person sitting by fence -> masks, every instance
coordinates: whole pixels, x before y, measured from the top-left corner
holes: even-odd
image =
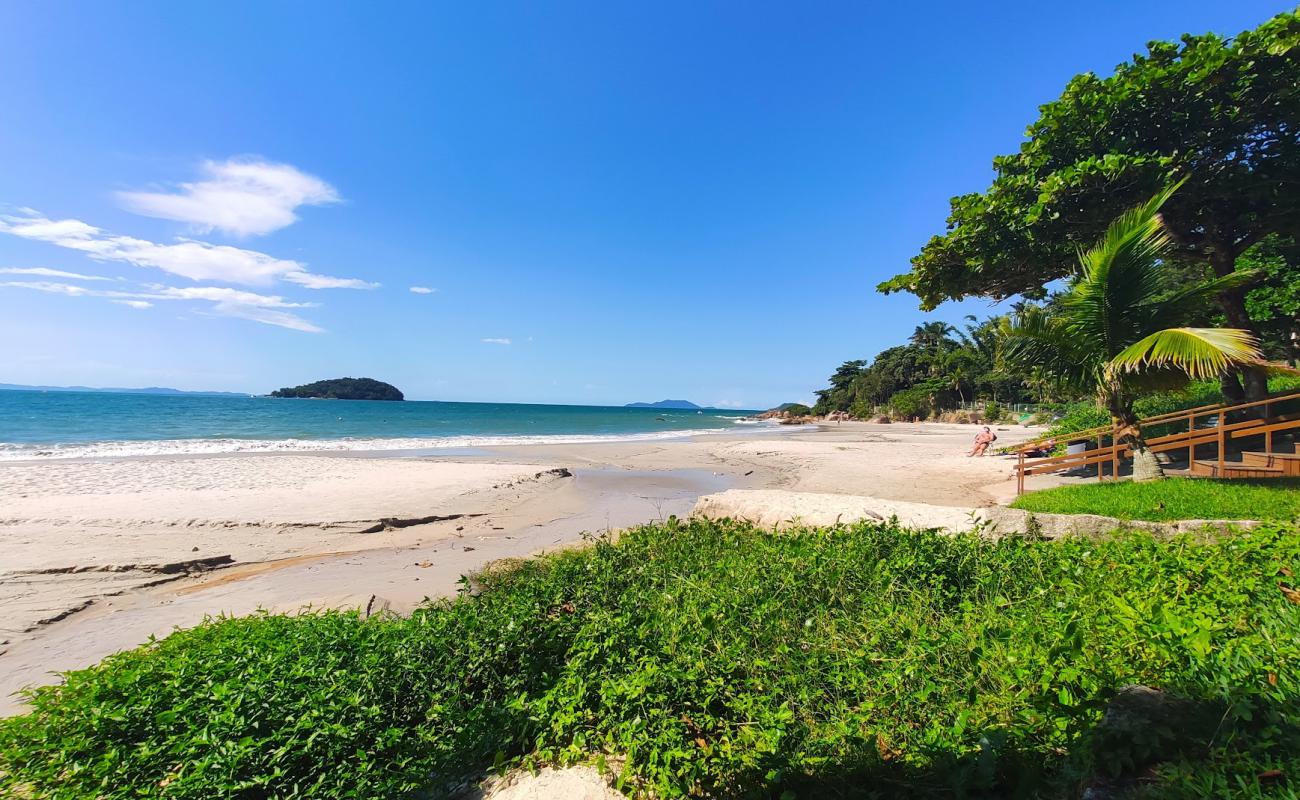
[[[1056,446],[1056,441],[1050,438],[1026,450],[1023,453],[1026,458],[1038,458],[1047,457],[1051,455]]]
[[[967,457],[985,455],[988,448],[997,438],[987,425],[975,437],[974,445]]]

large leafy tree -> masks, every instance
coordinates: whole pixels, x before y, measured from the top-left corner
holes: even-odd
[[[1271,236],[1253,247],[1239,258],[1237,266],[1257,271],[1263,278],[1246,295],[1246,307],[1252,319],[1259,325],[1270,357],[1288,360],[1294,366],[1300,365],[1300,245],[1294,240]]]
[[[1243,329],[1180,327],[1187,319],[1196,317],[1219,293],[1244,285],[1255,277],[1251,272],[1235,272],[1198,283],[1175,286],[1164,264],[1176,247],[1158,212],[1174,191],[1170,188],[1115,220],[1097,245],[1080,253],[1077,269],[1067,290],[1055,298],[1051,310],[1029,305],[1008,319],[1004,329],[1003,358],[1023,368],[1036,369],[1077,390],[1093,390],[1110,414],[1119,438],[1133,452],[1135,480],[1162,476],[1160,466],[1146,445],[1134,408],[1134,400],[1145,392],[1184,387],[1190,380],[1214,378],[1233,368],[1264,366],[1256,337]]]
[[[1300,235],[1300,61],[1300,12],[1287,12],[1233,38],[1187,35],[1179,42],[1155,42],[1105,79],[1089,73],[1074,77],[1058,100],[1043,106],[1018,153],[994,159],[996,178],[988,191],[952,198],[947,233],[933,238],[912,261],[912,271],[879,284],[879,290],[914,292],[927,310],[946,300],[978,295],[1004,299],[1015,294],[1042,298],[1047,283],[1070,274],[1077,249],[1097,240],[1116,216],[1178,179],[1187,183],[1164,210],[1171,257],[1205,263],[1219,278],[1232,272],[1241,253],[1270,234]],[[1229,281],[1215,298],[1230,326],[1253,331],[1243,285]],[[1246,388],[1252,397],[1263,394],[1263,376],[1251,373]]]

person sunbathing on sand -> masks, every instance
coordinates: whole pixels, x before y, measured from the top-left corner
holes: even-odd
[[[979,432],[975,438],[974,445],[967,457],[976,456],[983,456],[992,442],[996,441],[997,437],[988,426],[984,426],[981,432]]]

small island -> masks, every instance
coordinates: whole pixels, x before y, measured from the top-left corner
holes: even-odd
[[[681,410],[699,410],[701,407],[689,401],[668,399],[652,403],[638,402],[626,404],[625,407],[632,408],[676,409]]]
[[[346,378],[323,380],[295,387],[282,388],[271,393],[270,397],[281,398],[310,398],[364,400],[401,401],[405,398],[402,392],[390,384],[368,378]]]

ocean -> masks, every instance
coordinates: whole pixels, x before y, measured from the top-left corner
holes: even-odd
[[[384,451],[431,451],[499,445],[669,439],[697,433],[735,430],[749,412],[711,409],[697,411],[613,407],[417,401],[400,402],[286,399],[246,397],[0,390],[0,461],[60,458],[249,452]]]

